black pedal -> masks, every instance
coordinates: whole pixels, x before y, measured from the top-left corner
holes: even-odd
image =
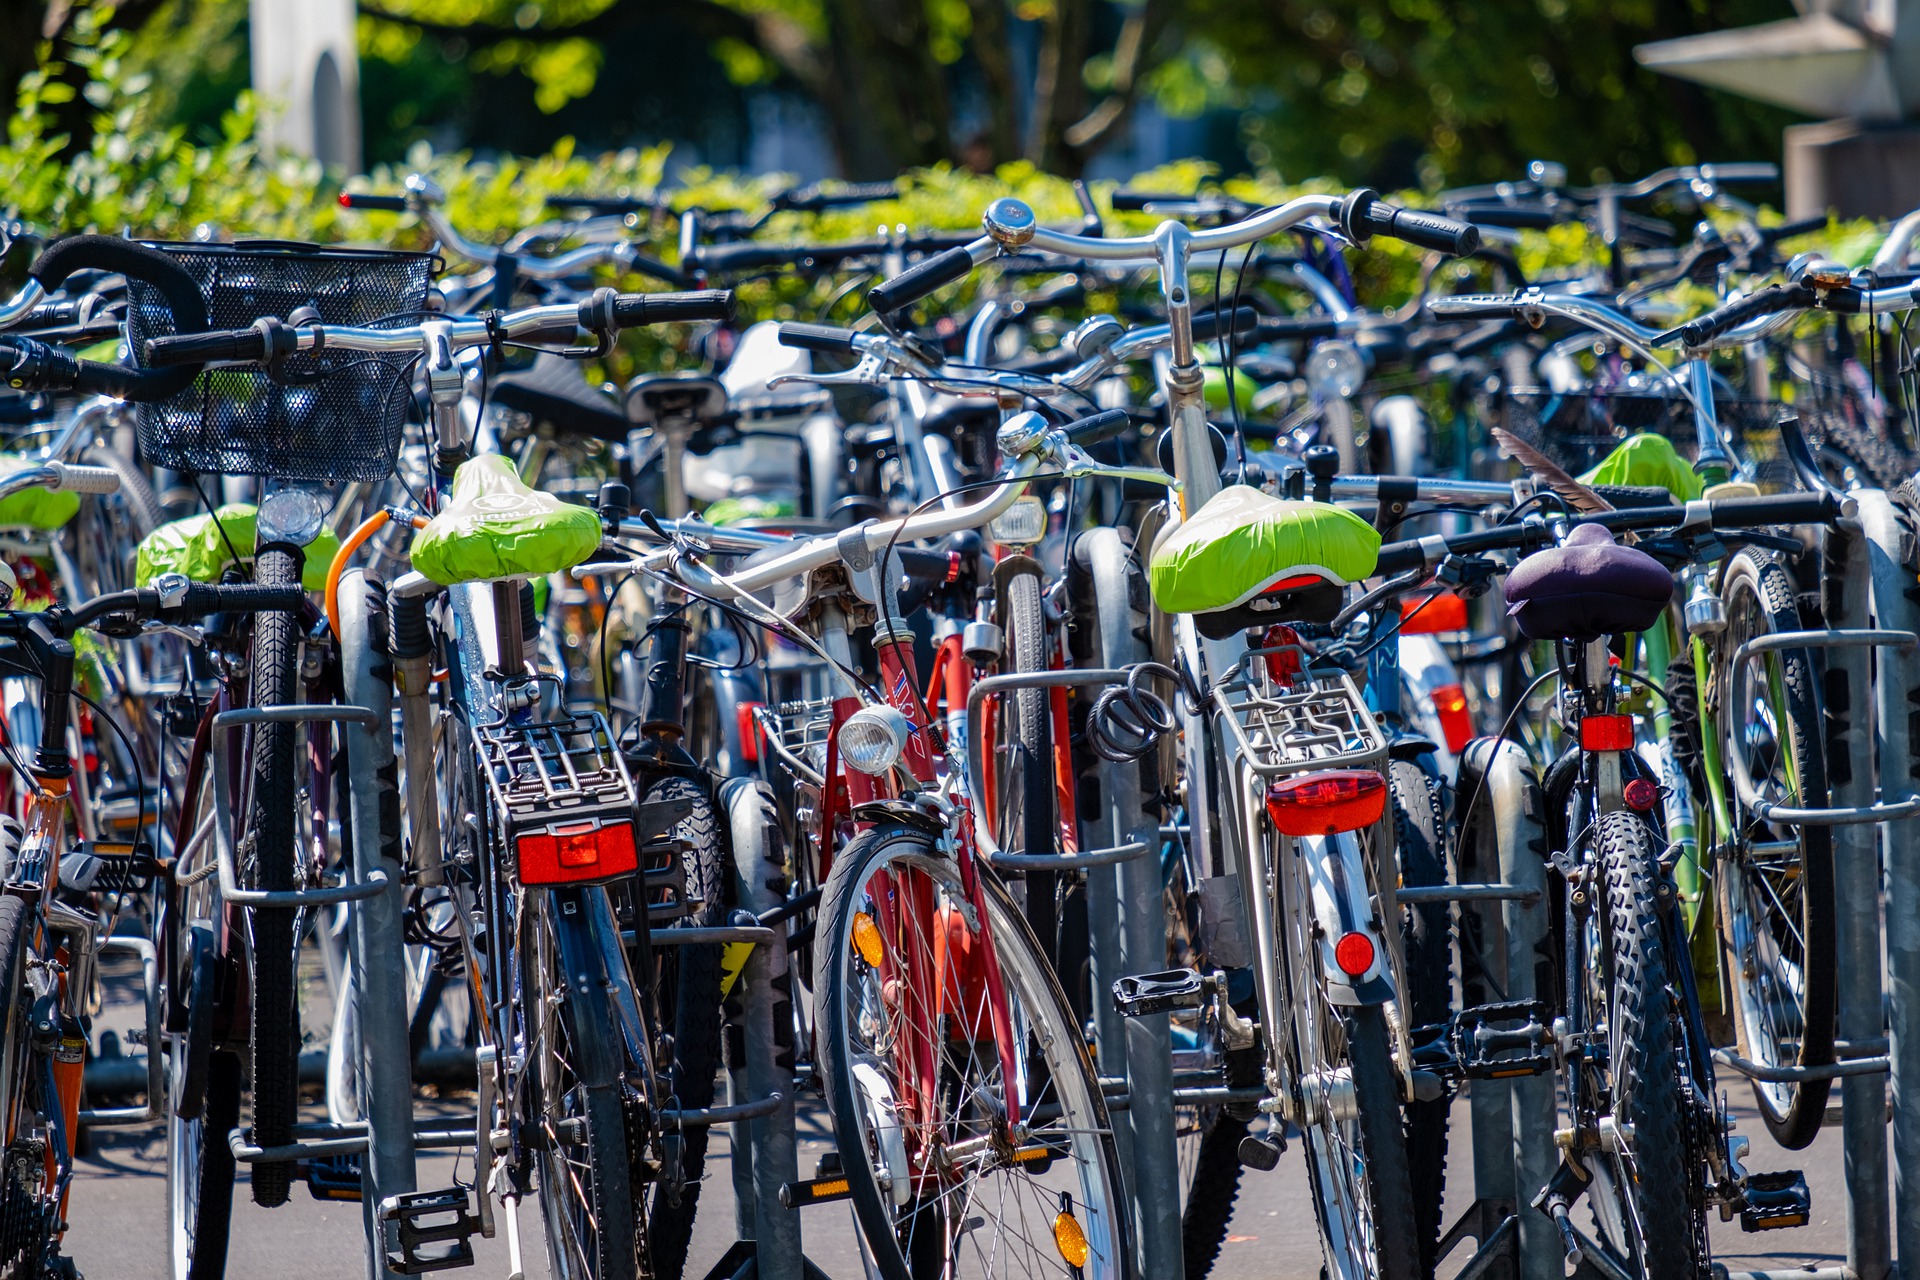
[[[398,1274],[413,1275],[474,1265],[475,1257],[470,1238],[482,1230],[478,1217],[468,1211],[468,1192],[458,1187],[440,1191],[407,1193],[388,1198],[379,1205],[387,1267]]]
[[[1121,977],[1113,983],[1113,994],[1117,1011],[1124,1017],[1136,1017],[1179,1009],[1198,1008],[1208,992],[1209,980],[1194,969],[1179,969],[1150,974]]]
[[[1543,1074],[1555,1068],[1552,1033],[1548,1024],[1549,1012],[1542,1001],[1522,1001],[1484,1004],[1456,1013],[1448,1039],[1459,1075],[1471,1079],[1502,1079]]]
[[[359,1202],[363,1199],[361,1154],[354,1152],[314,1158],[304,1162],[306,1180],[311,1195],[315,1200]]]
[[[1263,1172],[1270,1172],[1276,1167],[1284,1150],[1284,1144],[1250,1134],[1239,1141],[1237,1153],[1240,1162],[1243,1166]]]
[[[1741,1229],[1749,1233],[1804,1226],[1810,1221],[1811,1201],[1810,1190],[1801,1171],[1787,1170],[1770,1173],[1750,1173],[1745,1182],[1745,1202],[1741,1210]]]

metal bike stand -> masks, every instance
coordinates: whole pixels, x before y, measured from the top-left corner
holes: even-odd
[[[1537,979],[1548,922],[1545,850],[1538,785],[1523,748],[1510,741],[1483,737],[1467,747],[1470,774],[1481,778],[1475,792],[1456,796],[1456,805],[1474,807],[1479,838],[1471,850],[1463,849],[1462,872],[1498,880],[1397,894],[1398,901],[1455,901],[1480,921],[1481,958],[1488,976],[1508,1002],[1542,999]],[[1441,1239],[1442,1257],[1460,1240],[1471,1236],[1478,1247],[1459,1275],[1464,1280],[1561,1280],[1566,1253],[1552,1220],[1528,1207],[1534,1193],[1549,1183],[1555,1171],[1556,1081],[1550,1074],[1505,1080],[1475,1079],[1469,1090],[1475,1201]]]
[[[363,570],[352,570],[341,578],[339,594],[341,665],[345,696],[353,706],[370,709],[371,716],[351,720],[344,732],[347,747],[354,878],[365,885],[379,879],[382,887],[352,909],[351,958],[361,1057],[359,1068],[362,1110],[367,1120],[367,1154],[362,1163],[362,1207],[368,1239],[368,1275],[373,1280],[391,1276],[380,1206],[390,1198],[417,1190],[405,948],[401,921],[403,873],[399,828],[386,817],[397,814],[397,779],[392,724],[392,692],[386,659],[374,646],[368,619],[386,617],[385,606],[372,599]]]
[[[1169,1099],[1167,1105],[1129,1108],[1113,1127],[1130,1140],[1121,1150],[1132,1198],[1137,1258],[1142,1276],[1181,1280],[1184,1273],[1177,1141],[1174,1126],[1171,1020],[1166,1012],[1122,1019],[1112,1000],[1102,998],[1117,977],[1165,969],[1167,948],[1162,875],[1158,856],[1127,857],[1112,871],[1088,871],[1089,915],[1101,925],[1091,937],[1102,1075],[1125,1075],[1129,1097]],[[1145,645],[1135,633],[1129,577],[1134,567],[1128,548],[1114,529],[1100,527],[1081,536],[1093,578],[1101,665],[1123,670],[1149,658]],[[1140,761],[1102,764],[1100,826],[1110,846],[1156,851],[1161,843],[1158,820],[1145,811]]]

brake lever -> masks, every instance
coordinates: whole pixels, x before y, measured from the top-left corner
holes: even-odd
[[[1138,466],[1117,466],[1099,461],[1078,446],[1066,441],[1056,433],[1048,433],[1048,450],[1059,467],[1058,474],[1070,480],[1092,477],[1126,480],[1135,480],[1154,485],[1177,489],[1181,486],[1177,478],[1157,468]]]

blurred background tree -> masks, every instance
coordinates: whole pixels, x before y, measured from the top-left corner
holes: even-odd
[[[1264,168],[1291,180],[1322,174],[1392,189],[1512,177],[1532,157],[1562,159],[1575,177],[1628,176],[1699,158],[1777,158],[1787,113],[1642,71],[1630,56],[1636,43],[1790,16],[1790,0],[960,0],[359,0],[362,109],[368,162],[397,161],[421,140],[436,148],[536,155],[568,136],[585,152],[670,141],[704,164],[874,177],[942,161],[982,170],[1022,157],[1061,175],[1125,173],[1192,152],[1230,171]],[[124,56],[150,85],[141,98],[142,123],[212,138],[248,81],[247,0],[0,0],[0,93],[45,65],[56,84],[39,93],[76,150],[86,148],[92,118],[80,98],[85,48],[68,48],[79,14],[132,34]]]

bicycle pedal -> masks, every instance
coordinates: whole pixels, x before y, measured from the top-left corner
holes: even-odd
[[[1178,969],[1143,975],[1124,976],[1115,980],[1112,989],[1117,1010],[1123,1017],[1137,1017],[1179,1009],[1198,1008],[1207,994],[1207,978],[1193,969]]]
[[[380,1203],[379,1212],[387,1267],[398,1274],[411,1275],[474,1265],[475,1259],[471,1238],[482,1229],[479,1218],[468,1211],[468,1192],[463,1188],[456,1187],[441,1191],[417,1192],[392,1196]]]
[[[779,1191],[779,1201],[783,1208],[796,1209],[850,1199],[850,1183],[844,1175],[836,1174],[831,1176],[783,1184]]]
[[[1741,1229],[1749,1233],[1803,1226],[1810,1220],[1811,1194],[1803,1175],[1798,1169],[1769,1173],[1750,1173],[1745,1182],[1745,1202],[1741,1209]]]
[[[1250,1134],[1240,1140],[1237,1151],[1238,1159],[1243,1166],[1263,1172],[1270,1172],[1276,1167],[1285,1149],[1284,1142],[1278,1142],[1255,1135]]]
[[[1518,1001],[1479,1005],[1461,1011],[1454,1017],[1447,1039],[1457,1074],[1470,1079],[1503,1079],[1544,1074],[1555,1069],[1554,1043],[1546,1005],[1539,1001]]]
[[[363,1197],[361,1158],[359,1153],[342,1153],[329,1156],[313,1158],[305,1162],[305,1176],[311,1196],[316,1200],[359,1202]]]

